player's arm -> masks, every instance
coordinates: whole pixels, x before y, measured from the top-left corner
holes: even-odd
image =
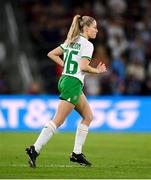
[[[101,61],[96,68],[91,67],[89,64],[90,63],[89,59],[83,58],[82,58],[80,62],[80,69],[85,72],[96,74],[102,73],[107,71],[106,68],[105,63],[104,65]]]
[[[63,67],[64,66],[64,62],[63,61],[60,57],[62,54],[63,56],[63,49],[60,47],[58,47],[54,49],[47,54],[47,56],[57,64]]]

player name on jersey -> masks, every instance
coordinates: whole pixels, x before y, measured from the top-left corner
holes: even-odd
[[[80,50],[81,46],[81,44],[77,43],[72,43],[68,46],[71,48],[75,49]]]

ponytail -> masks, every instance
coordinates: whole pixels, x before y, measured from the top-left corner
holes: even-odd
[[[81,17],[80,15],[75,15],[73,19],[72,23],[67,36],[67,39],[65,40],[65,44],[69,45],[74,42],[75,42],[75,41],[78,37],[81,32],[83,32],[83,27],[86,26],[90,26],[95,19],[94,18],[89,16],[85,16]]]
[[[68,33],[67,38],[65,41],[66,44],[70,44],[75,41],[80,33],[81,29],[80,31],[79,19],[82,17],[79,15],[75,15],[72,22],[71,26]]]

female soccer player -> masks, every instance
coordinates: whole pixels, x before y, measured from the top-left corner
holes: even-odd
[[[80,124],[78,125],[76,133],[74,146],[73,151],[70,156],[70,161],[79,163],[80,165],[91,166],[91,164],[86,158],[82,152],[82,146],[84,145],[88,131],[89,126],[93,118],[92,112],[89,105],[85,95],[82,90],[84,83],[84,77],[86,72],[89,73],[97,74],[101,73],[106,72],[106,66],[100,62],[96,68],[91,67],[89,64],[92,57],[93,52],[94,48],[92,43],[88,39],[95,39],[98,31],[97,29],[97,25],[96,21],[93,17],[76,15],[73,19],[72,23],[65,42],[58,47],[48,53],[48,57],[56,63],[63,67],[62,75],[58,83],[58,87],[60,94],[60,99],[58,107],[53,120],[48,122],[44,127],[41,132],[38,138],[34,144],[26,149],[26,151],[29,157],[29,163],[31,167],[36,167],[36,159],[39,154],[41,149],[48,141],[52,136],[58,127],[63,123],[65,119],[74,108],[81,116],[83,118]],[[63,54],[63,60],[59,57]]]

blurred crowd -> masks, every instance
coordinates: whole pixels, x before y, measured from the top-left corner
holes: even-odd
[[[38,86],[38,82],[34,82],[34,88],[36,83],[36,91],[32,90],[33,85],[31,85],[29,92],[37,94],[42,92],[40,88],[42,85],[45,93],[52,94],[57,94],[57,82],[60,76],[62,69],[47,58],[47,52],[63,43],[65,39],[72,21],[73,16],[77,14],[84,15],[88,15],[93,17],[97,20],[99,33],[98,34],[96,40],[92,41],[95,47],[94,55],[90,65],[96,67],[100,60],[107,65],[108,71],[107,73],[100,75],[96,75],[88,74],[86,77],[85,88],[84,90],[87,95],[151,95],[151,1],[149,0],[84,0],[80,2],[79,1],[59,0],[22,0],[22,5],[25,15],[25,22],[28,28],[30,37],[33,44],[33,49],[38,65],[39,69],[44,80],[44,83]]]

